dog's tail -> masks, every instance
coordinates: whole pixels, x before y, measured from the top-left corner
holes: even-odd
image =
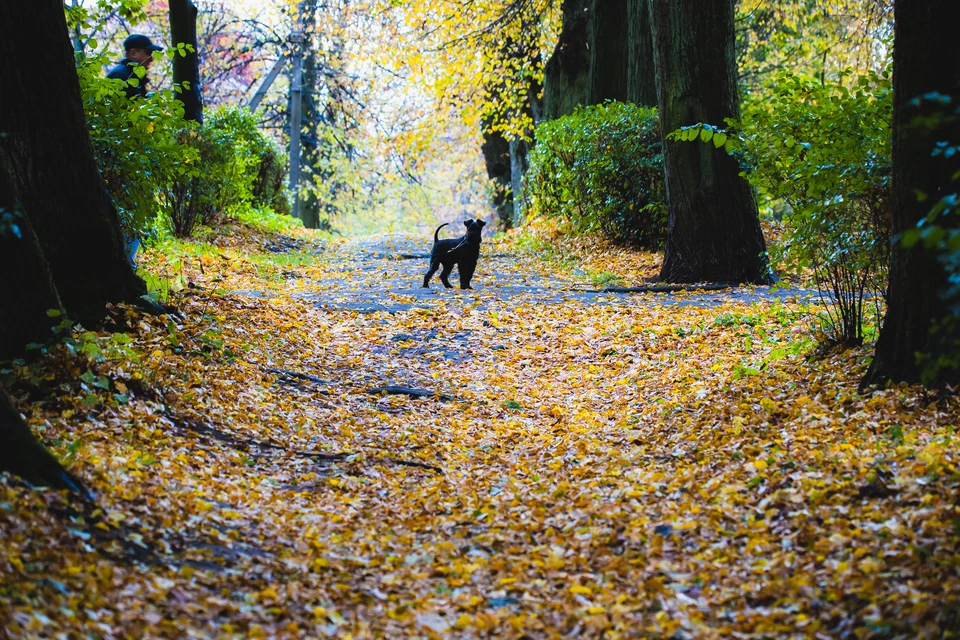
[[[450,223],[445,223],[443,224],[442,224],[436,229],[434,239],[434,240],[435,245],[438,241],[438,234],[441,228],[448,225]]]

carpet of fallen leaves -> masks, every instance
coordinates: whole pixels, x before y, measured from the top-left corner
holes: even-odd
[[[9,477],[0,479],[0,634],[16,638],[263,637],[946,638],[960,630],[958,402],[904,387],[857,394],[868,351],[850,351],[812,358],[814,310],[801,304],[760,303],[678,308],[646,294],[616,305],[538,304],[535,298],[500,299],[479,268],[474,292],[444,291],[432,308],[365,314],[316,306],[306,294],[319,282],[368,287],[368,275],[353,273],[346,242],[271,237],[235,227],[209,244],[179,244],[148,254],[146,270],[176,281],[170,301],[180,314],[153,318],[124,307],[113,308],[111,332],[75,332],[75,343],[6,370],[11,389],[37,435],[97,492],[99,510],[83,512],[55,493],[30,490]],[[433,390],[451,399],[369,394],[367,389],[390,384]],[[650,272],[649,256],[621,256],[621,275]],[[511,264],[519,273],[548,269],[533,257],[520,256]],[[460,349],[454,360],[434,345]],[[384,259],[385,273],[400,263]]]

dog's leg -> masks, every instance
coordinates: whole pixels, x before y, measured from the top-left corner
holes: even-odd
[[[468,289],[472,289],[470,282],[475,271],[476,265],[476,261],[463,260],[459,265],[460,288],[465,290]]]
[[[429,288],[429,282],[432,277],[435,273],[439,267],[440,262],[437,260],[431,259],[430,267],[428,271],[425,275],[423,284],[423,288]]]
[[[440,274],[440,278],[445,288],[452,288],[452,285],[449,283],[448,278],[452,271],[455,264],[457,264],[453,262],[444,263],[444,267]]]

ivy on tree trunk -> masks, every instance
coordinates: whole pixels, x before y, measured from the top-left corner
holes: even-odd
[[[945,140],[952,144],[960,144],[960,121],[955,114],[946,116],[935,101],[915,101],[920,97],[934,92],[951,97],[954,111],[960,99],[960,40],[957,36],[955,0],[898,0],[895,4],[893,153],[892,184],[892,234],[894,238],[917,224],[943,196],[957,191],[951,175],[960,168],[956,157],[951,161],[931,155],[938,141]],[[891,248],[887,310],[876,348],[876,354],[863,382],[867,385],[889,381],[926,382],[932,385],[960,384],[960,320],[952,315],[942,295],[947,285],[948,274],[934,250],[919,243],[909,248],[896,240]],[[960,222],[955,212],[937,219],[939,226],[958,228]],[[940,124],[929,129],[922,120]]]

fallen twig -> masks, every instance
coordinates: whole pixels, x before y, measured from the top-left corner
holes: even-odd
[[[278,375],[286,376],[287,377],[310,382],[317,384],[328,386],[331,384],[330,382],[309,374],[269,367],[265,367],[265,371]],[[329,395],[329,390],[325,389],[321,389],[320,392]]]
[[[585,293],[666,293],[708,291],[720,291],[734,288],[738,285],[719,283],[708,284],[674,285],[655,285],[635,287],[606,287],[599,289],[570,289],[573,291]]]
[[[413,397],[420,397],[424,398],[433,397],[442,401],[450,401],[455,399],[451,396],[427,390],[416,389],[398,386],[386,386],[368,389],[367,393],[375,395],[383,394],[394,395],[407,395]]]
[[[239,438],[212,426],[193,422],[182,423],[170,420],[176,425],[225,443],[234,448],[243,451],[248,451],[251,447],[290,454],[295,456],[328,462],[337,462],[346,460],[355,454],[348,452],[326,453],[295,450],[271,443],[252,439]],[[444,473],[442,469],[430,464],[388,457],[378,457],[371,460],[380,460],[404,466],[426,469],[442,474]]]

